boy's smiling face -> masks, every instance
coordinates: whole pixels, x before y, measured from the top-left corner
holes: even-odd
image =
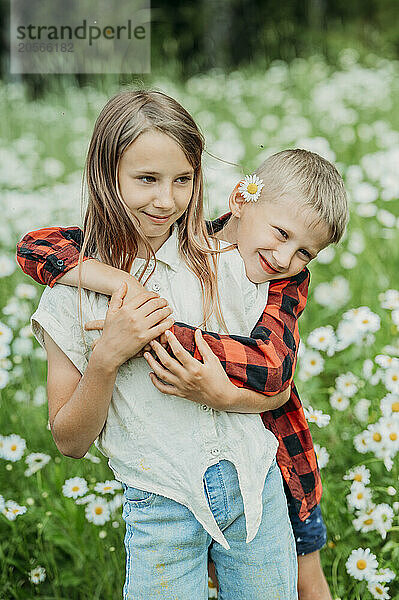
[[[241,196],[234,194],[231,198],[231,209],[236,221],[236,225],[234,237],[245,266],[247,277],[254,283],[258,283],[291,277],[302,271],[309,262],[317,256],[318,252],[328,245],[330,236],[328,228],[314,209],[295,197],[285,196],[275,201],[260,200],[256,202],[243,202]]]

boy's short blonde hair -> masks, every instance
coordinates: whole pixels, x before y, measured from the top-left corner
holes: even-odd
[[[329,243],[336,243],[343,237],[348,220],[348,206],[346,190],[341,176],[334,165],[316,153],[301,149],[289,149],[277,153],[267,158],[254,173],[263,180],[264,186],[259,201],[276,201],[283,195],[297,196],[298,200],[311,207],[320,215],[320,220],[326,223],[331,233]]]

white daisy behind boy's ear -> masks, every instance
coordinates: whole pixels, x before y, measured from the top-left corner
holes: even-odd
[[[255,202],[258,200],[262,190],[264,186],[263,182],[257,175],[253,174],[252,175],[248,175],[242,180],[238,189],[239,192],[243,197],[246,202]]]

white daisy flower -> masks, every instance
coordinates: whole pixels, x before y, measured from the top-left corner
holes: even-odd
[[[375,423],[368,425],[367,430],[369,431],[370,435],[369,450],[375,453],[385,446],[384,442],[386,442],[386,437],[387,433],[380,420]]]
[[[315,287],[313,295],[316,302],[323,306],[326,306],[333,309],[337,309],[344,305],[349,299],[351,294],[349,282],[343,276],[337,276],[330,282],[322,282]]]
[[[86,517],[88,521],[96,525],[102,525],[106,522],[110,520],[110,510],[107,502],[104,498],[98,497],[95,500],[86,505],[85,512]]]
[[[357,264],[357,257],[353,254],[350,252],[343,252],[340,258],[340,262],[342,267],[345,269],[349,270],[354,268]]]
[[[385,387],[391,392],[394,393],[399,394],[399,365],[386,369],[383,379]]]
[[[4,323],[0,322],[0,341],[2,344],[6,344],[8,345],[11,341],[13,337],[13,333],[11,329],[6,325]]]
[[[322,372],[324,368],[324,359],[318,351],[314,350],[303,349],[301,353],[300,362],[299,377],[303,382],[314,376]]]
[[[118,490],[122,489],[121,483],[115,480],[108,480],[104,482],[99,482],[95,485],[94,490],[95,491],[99,493],[104,494],[109,493],[113,495],[114,494],[116,490]]]
[[[331,245],[330,245],[320,251],[316,259],[320,264],[327,264],[331,263],[334,259],[336,253],[335,248]]]
[[[375,575],[376,581],[388,583],[394,580],[396,576],[396,575],[391,569],[387,568],[383,568],[378,570]]]
[[[375,511],[376,528],[380,534],[383,539],[385,539],[388,531],[391,529],[393,521],[394,515],[394,511],[387,503],[382,503],[376,506]]]
[[[264,186],[263,181],[255,174],[251,174],[253,175],[248,175],[242,180],[238,189],[238,192],[243,196],[245,201],[248,202],[252,201],[255,202],[259,199],[261,192]]]
[[[31,354],[33,349],[33,343],[31,339],[29,338],[23,338],[19,337],[14,340],[12,345],[13,353],[22,356],[27,356]]]
[[[391,357],[387,355],[381,354],[380,354],[375,357],[375,361],[380,367],[384,369],[392,367],[397,367],[399,364],[399,359],[395,357]]]
[[[3,254],[1,255],[0,256],[0,277],[6,277],[10,275],[15,271],[16,267],[16,263],[14,259],[7,255]]]
[[[78,497],[83,496],[88,491],[88,487],[87,482],[84,478],[78,477],[72,477],[74,478],[67,479],[64,484],[62,489],[63,495],[67,497],[71,497],[75,499]]]
[[[349,251],[355,254],[360,254],[366,249],[366,244],[364,236],[361,230],[354,230],[351,234],[348,243],[348,247]]]
[[[15,290],[15,294],[18,298],[25,299],[29,299],[27,300],[34,299],[37,295],[37,290],[35,286],[29,284],[23,283],[21,283],[16,286]]]
[[[374,364],[372,360],[370,359],[365,359],[362,366],[362,374],[365,379],[366,379],[370,378],[373,374]]]
[[[367,400],[367,398],[361,398],[356,404],[354,409],[353,410],[357,419],[363,423],[367,423],[369,416],[369,409],[371,404],[370,400]]]
[[[360,482],[354,481],[351,487],[351,491],[347,498],[348,507],[351,509],[366,510],[369,508],[371,500],[371,491],[368,487],[367,489],[364,484]]]
[[[11,435],[3,437],[2,444],[1,457],[6,460],[14,462],[20,460],[24,453],[26,448],[26,441],[17,434],[11,434]]]
[[[350,345],[354,343],[359,341],[359,334],[357,328],[352,321],[344,319],[339,322],[336,332],[337,339],[336,350],[341,351],[348,347]]]
[[[113,513],[119,509],[122,506],[123,502],[123,494],[116,494],[110,501],[109,499],[108,505],[111,513]]]
[[[388,289],[383,293],[379,294],[378,298],[380,302],[382,308],[390,310],[399,309],[399,290],[393,289]]]
[[[347,409],[350,403],[348,398],[340,391],[334,391],[330,396],[330,405],[335,409],[340,410],[338,411],[343,411]]]
[[[10,355],[11,351],[11,349],[9,345],[0,340],[0,359],[4,359],[8,357]]]
[[[318,465],[320,469],[324,468],[328,463],[329,459],[329,454],[325,447],[321,447],[320,445],[314,443],[314,447],[317,459]]]
[[[24,514],[27,510],[26,506],[22,506],[11,500],[7,500],[5,504],[5,507],[2,512],[6,517],[8,520],[13,521],[15,520],[17,516]]]
[[[331,356],[334,352],[336,344],[336,339],[334,331],[331,326],[325,326],[317,328],[310,333],[307,339],[307,343],[313,348],[317,350],[325,351]]]
[[[367,587],[368,587],[369,592],[372,594],[373,598],[378,598],[384,600],[389,600],[391,597],[388,592],[388,590],[382,583],[376,582],[369,582]]]
[[[351,469],[350,469],[348,473],[342,478],[345,480],[351,480],[356,481],[365,485],[370,484],[370,470],[363,465],[360,465]]]
[[[101,460],[100,458],[96,456],[91,454],[92,453],[87,452],[83,457],[83,458],[87,459],[91,462],[97,464],[101,462]]]
[[[361,510],[353,521],[352,523],[356,531],[360,531],[363,533],[367,533],[376,529],[377,525],[375,517],[375,507],[373,506],[365,510]]]
[[[368,306],[363,306],[348,312],[349,318],[353,318],[354,323],[358,330],[363,333],[368,332],[374,333],[380,329],[380,317],[376,314],[371,311]]]
[[[358,580],[372,581],[378,567],[378,563],[375,555],[371,553],[370,548],[362,549],[364,548],[359,548],[352,551],[346,563],[346,569],[349,575]]]
[[[314,409],[310,406],[304,408],[305,417],[309,423],[316,423],[320,428],[328,425],[330,421],[330,415],[324,413],[320,410]]]
[[[399,328],[399,309],[396,309],[392,311],[391,316],[393,322],[395,326]]]
[[[349,398],[355,395],[358,389],[358,379],[352,372],[348,372],[337,377],[335,381],[335,385],[337,390],[342,392],[343,394]]]
[[[29,579],[33,584],[37,585],[43,582],[46,578],[46,569],[40,566],[37,566],[37,567],[31,570],[29,574]]]
[[[9,379],[10,376],[8,371],[4,369],[0,369],[0,389],[4,389],[8,383]]]
[[[30,398],[30,396],[28,392],[20,389],[15,391],[14,398],[15,401],[20,403],[24,402],[28,402]]]
[[[399,416],[399,394],[389,393],[381,399],[380,403],[380,407],[383,417]]]
[[[47,394],[46,387],[44,386],[38,386],[35,390],[34,394],[33,395],[33,403],[35,406],[39,406],[44,405],[47,401]]]
[[[25,461],[29,468],[23,474],[28,477],[35,473],[44,467],[51,459],[49,455],[42,453],[31,453],[25,457]]]
[[[88,504],[90,502],[94,501],[97,497],[96,495],[92,493],[93,494],[89,494],[86,496],[78,498],[75,500],[75,504],[80,505]]]

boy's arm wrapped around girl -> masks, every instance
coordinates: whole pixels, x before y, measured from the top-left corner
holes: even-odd
[[[250,337],[222,335],[203,331],[203,337],[219,359],[230,380],[238,387],[244,387],[270,396],[284,390],[291,384],[296,364],[296,358],[299,342],[299,334],[297,320],[302,313],[306,305],[310,273],[305,269],[296,276],[286,280],[280,280],[270,283],[267,305]],[[77,265],[83,237],[82,232],[77,226],[69,228],[46,228],[26,234],[17,245],[17,259],[23,271],[37,282],[51,287],[70,269]],[[172,330],[179,341],[190,354],[196,358],[201,358],[196,346],[194,335],[195,328],[183,323],[175,323]]]
[[[271,396],[291,386],[290,399],[278,409],[262,413],[262,418],[266,427],[272,431],[279,441],[277,458],[285,481],[291,492],[299,517],[304,520],[320,500],[322,492],[320,475],[309,429],[297,391],[292,383],[299,343],[298,319],[306,305],[310,275],[307,268],[289,279],[270,282],[268,303],[250,337],[232,336],[203,332],[204,339],[219,359],[230,380],[238,387],[243,387]],[[52,227],[31,232],[25,235],[17,245],[17,260],[24,272],[38,282],[52,287],[60,278],[77,265],[83,238],[82,230],[77,227],[64,228]],[[180,343],[195,358],[199,357],[194,338],[195,328],[182,323],[175,323],[172,329]],[[91,258],[86,255],[83,260]]]

